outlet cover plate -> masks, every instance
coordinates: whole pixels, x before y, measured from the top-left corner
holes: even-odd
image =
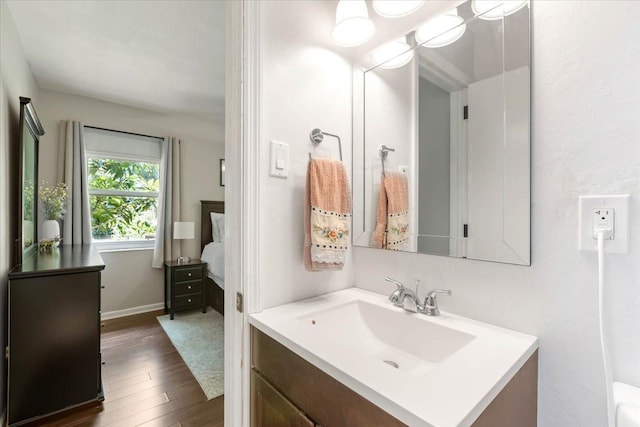
[[[630,195],[626,194],[622,195],[606,195],[580,196],[579,201],[579,233],[578,246],[581,251],[597,251],[597,241],[593,236],[593,213],[594,209],[603,208],[611,208],[615,210],[614,221],[614,240],[605,240],[605,253],[612,253],[625,254],[629,252],[629,207]]]

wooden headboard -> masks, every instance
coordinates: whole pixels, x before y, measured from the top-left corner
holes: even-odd
[[[212,228],[210,216],[210,212],[220,213],[224,213],[224,209],[225,205],[224,201],[213,201],[201,200],[201,252],[208,243],[212,242]]]

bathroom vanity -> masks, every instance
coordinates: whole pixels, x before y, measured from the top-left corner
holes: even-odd
[[[316,425],[393,426],[536,426],[537,419],[537,338],[446,313],[432,318],[393,307],[384,296],[353,288],[273,308],[251,316],[252,331],[251,418],[253,426],[312,426]]]

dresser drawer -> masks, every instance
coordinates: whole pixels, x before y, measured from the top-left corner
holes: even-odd
[[[194,267],[188,267],[180,268],[175,270],[175,283],[179,282],[202,279],[203,270],[202,266],[196,266]]]
[[[175,288],[175,295],[176,297],[184,295],[200,293],[202,292],[202,282],[187,282],[185,283],[176,283]]]
[[[175,296],[175,310],[181,309],[194,308],[202,307],[202,294],[193,294],[189,295]]]

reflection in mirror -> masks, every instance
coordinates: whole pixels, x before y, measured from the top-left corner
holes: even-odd
[[[482,11],[468,2],[408,32],[405,38],[393,42],[398,48],[392,55],[389,43],[375,50],[362,61],[368,64],[355,85],[354,102],[355,117],[354,154],[354,245],[528,265],[530,261],[530,125],[529,8],[527,2],[520,2],[524,7],[507,10],[501,6]],[[397,180],[405,180],[405,187],[397,185]],[[395,151],[381,150],[383,145]],[[405,48],[399,47],[405,39]]]
[[[44,132],[30,99],[21,97],[21,102],[19,154],[21,158],[19,162],[19,189],[18,218],[22,219],[18,223],[19,228],[17,236],[19,240],[16,263],[20,264],[37,252],[37,211],[38,207],[36,190],[38,178],[38,139]]]

